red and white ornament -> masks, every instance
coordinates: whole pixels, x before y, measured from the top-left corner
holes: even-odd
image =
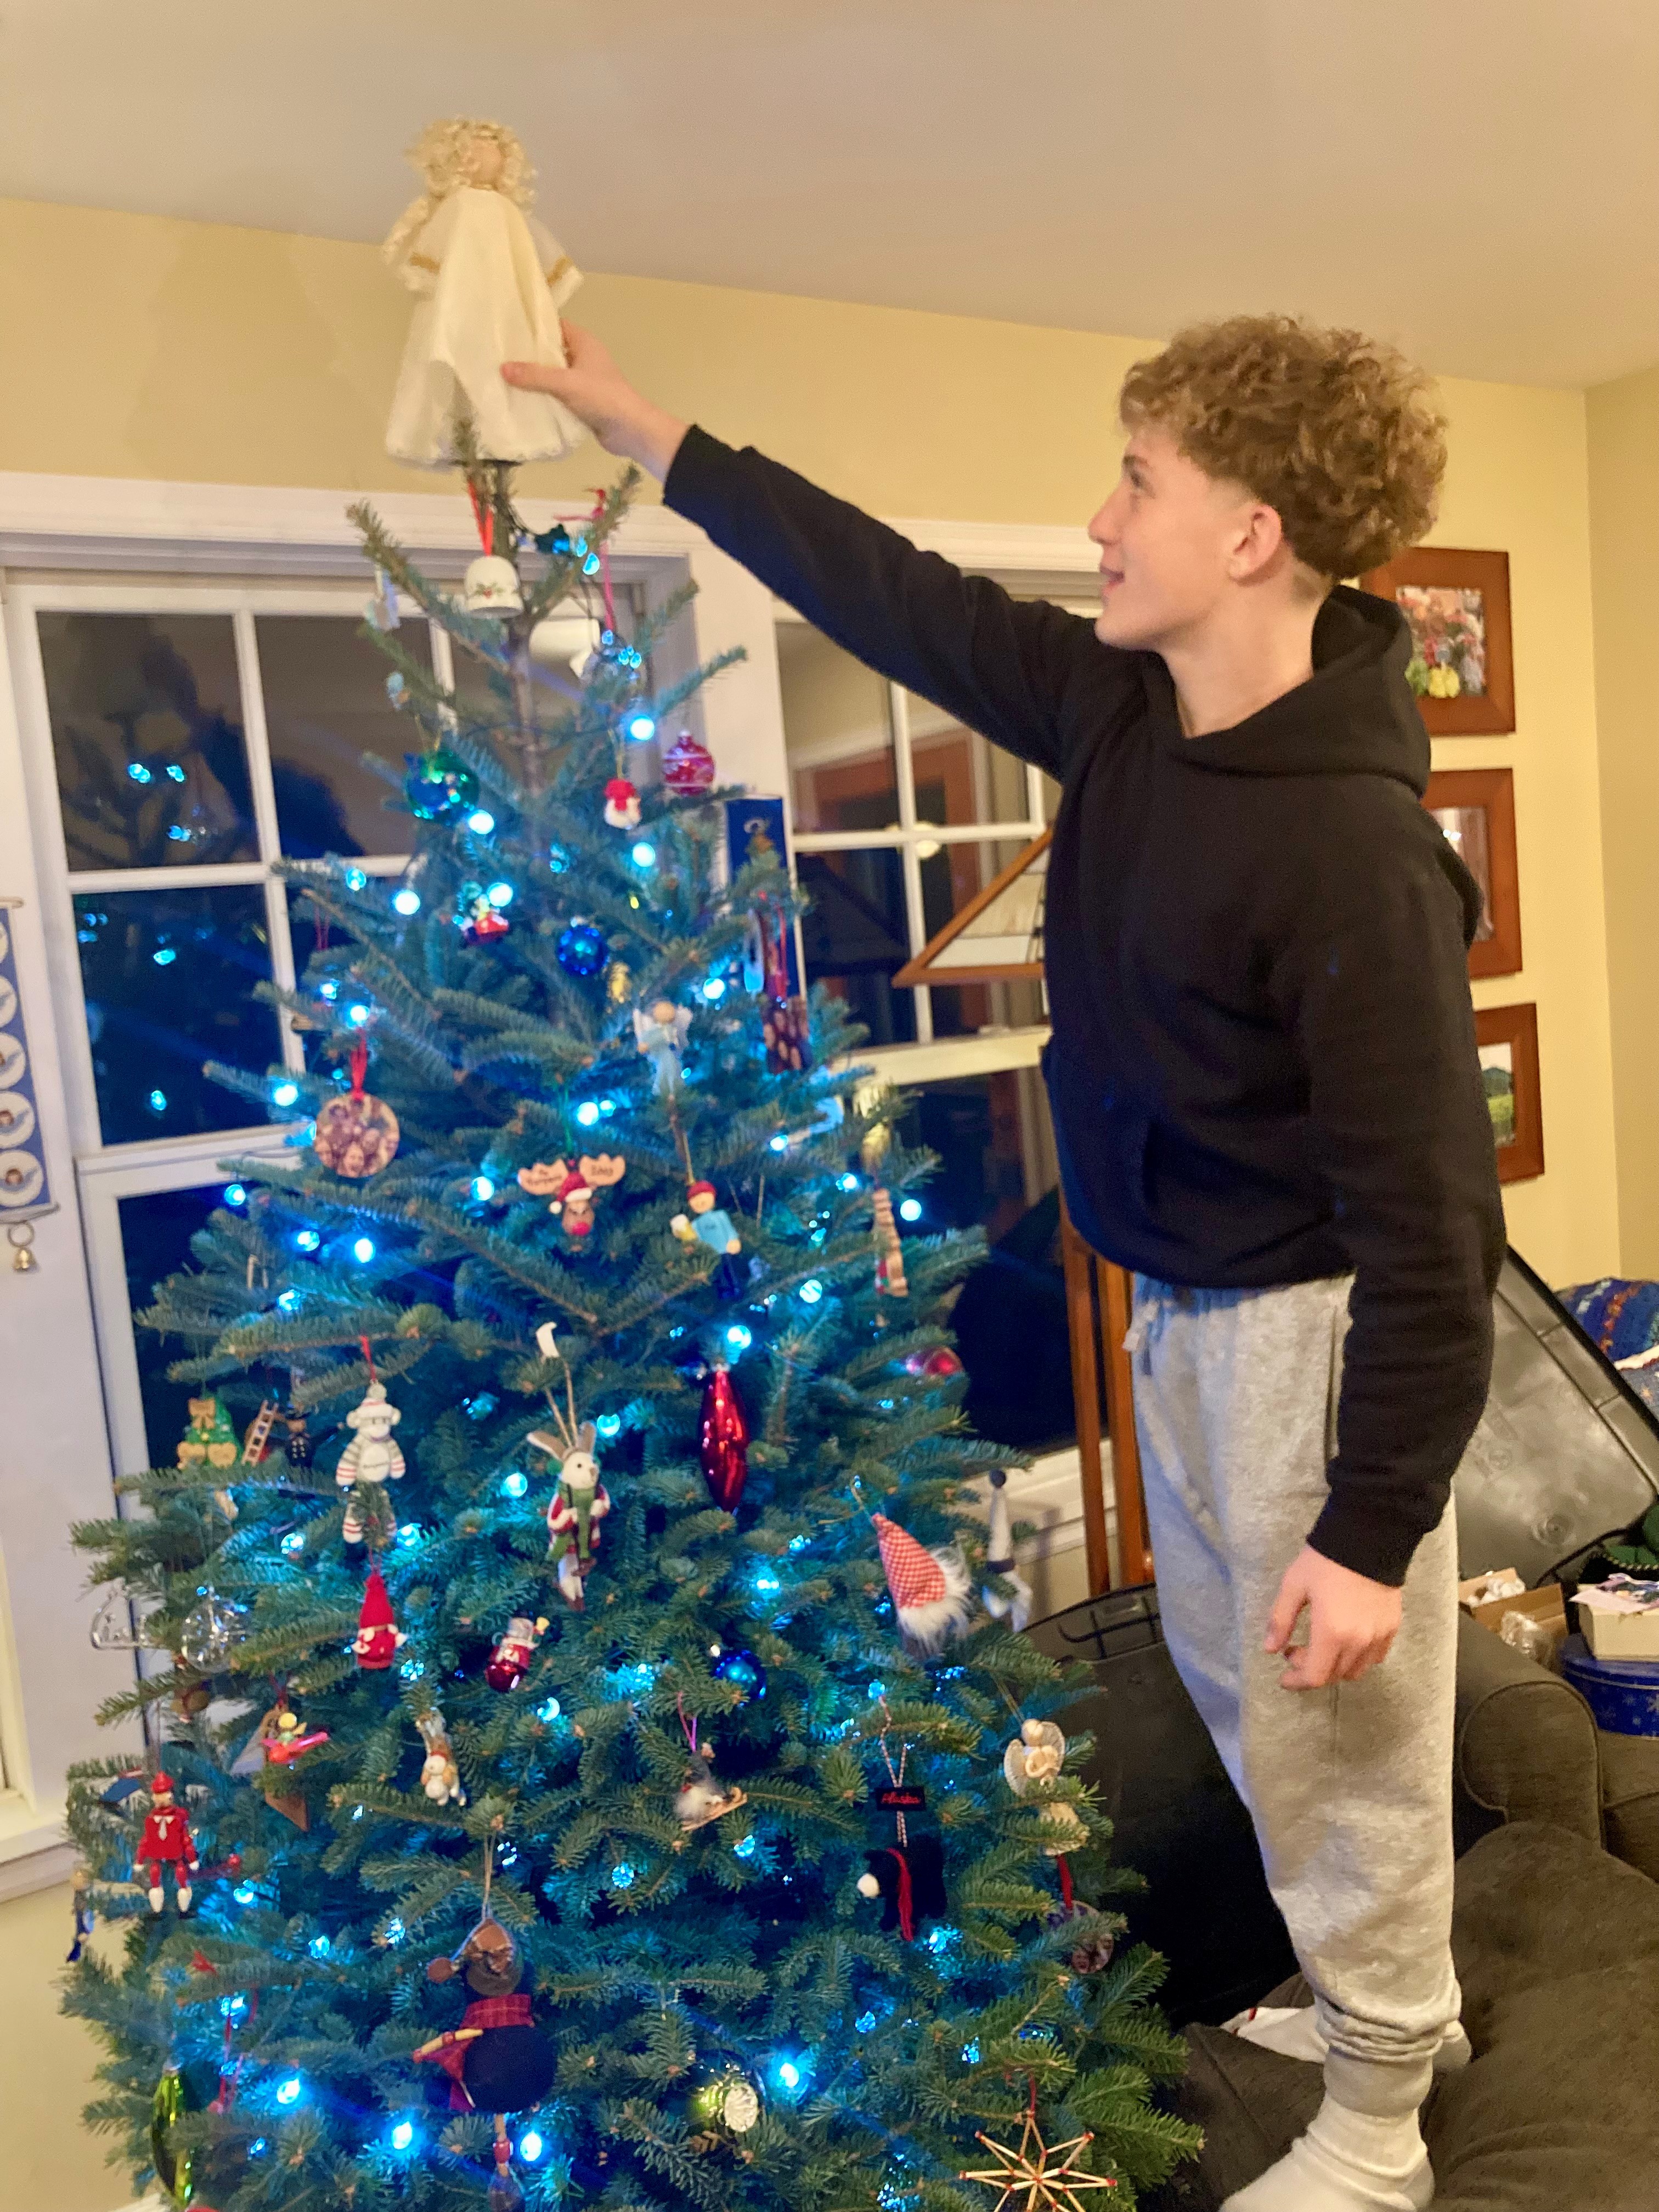
[[[935,1650],[952,1633],[966,1626],[972,1604],[968,1570],[956,1546],[931,1550],[879,1512],[872,1516],[895,1613],[902,1631],[922,1652]]]
[[[712,787],[716,777],[716,764],[713,755],[690,729],[681,731],[662,757],[661,773],[664,784],[678,797],[698,797]]]
[[[484,1670],[485,1680],[493,1690],[504,1692],[514,1690],[526,1677],[534,1652],[548,1626],[547,1619],[514,1616],[495,1645]]]
[[[378,1566],[372,1567],[367,1579],[360,1613],[358,1631],[351,1648],[360,1668],[370,1671],[387,1670],[392,1664],[398,1650],[408,1638],[398,1626],[385,1582]]]
[[[629,778],[617,775],[608,781],[605,787],[604,818],[608,825],[615,829],[624,830],[638,827],[641,817],[640,797],[636,787]]]
[[[164,1905],[163,1871],[171,1868],[179,1912],[187,1913],[192,1899],[191,1879],[200,1862],[184,1809],[174,1803],[174,1783],[166,1772],[156,1771],[150,1784],[151,1807],[134,1855],[135,1873],[143,1869],[151,1912],[160,1915]]]

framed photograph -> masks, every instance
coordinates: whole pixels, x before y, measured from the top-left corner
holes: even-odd
[[[1486,1100],[1492,1120],[1500,1181],[1506,1182],[1538,1177],[1545,1172],[1535,1004],[1528,1003],[1475,1011],[1476,1035]]]
[[[1410,626],[1414,648],[1407,675],[1431,736],[1505,734],[1516,728],[1507,553],[1416,547],[1361,578],[1363,588],[1395,602]]]
[[[1507,769],[1441,771],[1431,775],[1424,805],[1474,878],[1482,895],[1483,915],[1468,959],[1471,978],[1517,974],[1522,967],[1512,770]]]

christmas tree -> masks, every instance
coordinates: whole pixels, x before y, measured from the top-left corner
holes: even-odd
[[[283,1122],[305,1120],[289,1160],[234,1162],[246,1202],[216,1212],[143,1322],[185,1348],[172,1371],[195,1395],[178,1463],[123,1482],[128,1510],[76,1533],[148,1657],[103,1718],[144,1723],[149,1757],[80,1769],[71,1810],[94,1911],[126,1927],[122,1965],[81,1956],[66,2002],[107,2041],[106,2093],[88,2115],[170,2202],[228,2212],[538,2205],[993,2208],[1007,2187],[1073,2212],[1088,2190],[1127,2208],[1194,2143],[1156,2096],[1185,2055],[1151,2003],[1159,1961],[1124,1944],[1109,1834],[1058,1725],[1066,1686],[1012,1626],[969,1486],[1006,1455],[968,1433],[942,1310],[980,1248],[965,1236],[897,1237],[892,1199],[929,1172],[893,1133],[902,1103],[860,1079],[835,1000],[791,986],[791,885],[760,816],[732,866],[712,758],[693,737],[658,744],[698,683],[653,690],[652,651],[678,604],[629,630],[610,601],[605,548],[632,489],[624,478],[589,520],[528,532],[503,467],[471,461],[467,477],[485,547],[460,600],[419,574],[367,508],[354,511],[378,582],[368,617],[417,744],[400,798],[421,823],[408,872],[392,884],[335,861],[287,868],[319,920],[318,949],[283,1012],[307,1034],[307,1074],[216,1073]],[[445,627],[468,679],[447,690],[399,635],[410,602]],[[598,648],[575,673],[567,617],[604,594]]]

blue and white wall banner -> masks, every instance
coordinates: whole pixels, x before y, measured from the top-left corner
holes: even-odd
[[[780,867],[793,877],[783,799],[773,796],[752,795],[723,801],[726,817],[728,879],[767,851],[775,852]],[[789,988],[792,996],[802,991],[798,932],[792,929],[787,934],[786,948],[789,969]]]
[[[17,902],[0,899],[0,1222],[19,1222],[56,1210],[49,1191],[36,1105],[32,1067],[19,993],[8,909]]]

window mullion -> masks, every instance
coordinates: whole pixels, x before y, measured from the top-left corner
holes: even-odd
[[[278,990],[293,991],[295,977],[286,884],[270,870],[281,851],[281,837],[264,709],[254,611],[246,602],[234,611],[233,621],[237,652],[246,750],[261,863],[264,869],[264,900],[272,981]],[[302,1041],[286,1016],[278,1013],[279,1050],[283,1066],[291,1073],[304,1073],[305,1063]]]
[[[909,833],[900,849],[910,957],[915,958],[926,944],[925,913],[915,833],[917,823],[908,700],[902,686],[889,683],[888,701],[901,830]],[[933,1036],[931,992],[925,985],[914,988],[916,1040],[919,1043],[931,1042]]]
[[[1042,770],[1030,763],[1025,765],[1024,775],[1027,799],[1028,828],[1033,836],[1039,835],[1043,825],[1043,799]]]

